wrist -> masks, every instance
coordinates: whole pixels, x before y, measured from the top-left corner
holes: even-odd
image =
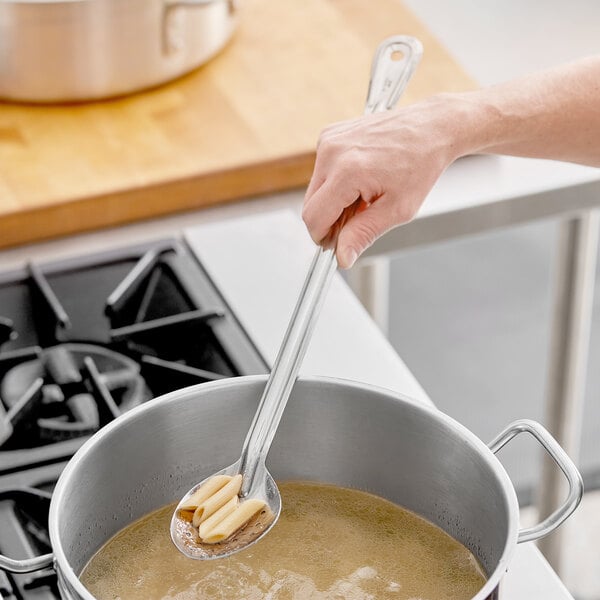
[[[448,164],[463,156],[480,153],[492,152],[506,142],[509,137],[517,135],[520,128],[518,115],[507,113],[486,89],[468,92],[441,94],[429,99],[433,104],[432,109],[438,112],[440,117],[438,123],[438,134],[441,138],[447,155]]]
[[[526,128],[527,116],[520,106],[508,95],[504,94],[501,87],[482,89],[458,95],[457,102],[461,104],[461,110],[464,115],[464,131],[460,139],[462,155],[482,153],[494,153],[501,152],[505,147],[519,142]]]

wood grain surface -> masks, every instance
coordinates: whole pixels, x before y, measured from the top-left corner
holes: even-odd
[[[0,248],[137,220],[305,185],[310,177],[318,132],[329,123],[362,114],[373,53],[379,42],[388,35],[405,34],[417,36],[424,44],[424,58],[401,103],[406,104],[440,91],[457,91],[475,87],[472,81],[425,27],[397,0],[245,0],[240,3],[239,27],[230,43],[216,58],[192,73],[162,87],[121,99],[79,105],[39,106],[0,103]]]

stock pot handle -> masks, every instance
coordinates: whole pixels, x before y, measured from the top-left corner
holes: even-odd
[[[185,8],[200,8],[220,3],[226,3],[229,15],[234,15],[237,10],[237,0],[163,0],[162,37],[163,53],[168,54],[182,49],[183,45],[178,24],[172,18],[174,9]]]
[[[12,559],[0,554],[0,569],[15,573],[27,573],[43,569],[52,566],[53,562],[53,553],[42,555],[33,558],[20,560]]]
[[[13,559],[0,554],[0,569],[15,573],[26,573],[38,570],[52,566],[54,557],[52,553],[26,559]],[[49,502],[51,495],[47,492],[28,487],[20,487],[0,491],[0,500],[10,500],[17,501],[21,498],[31,497],[31,500],[37,502]]]
[[[554,461],[564,474],[569,486],[568,496],[564,502],[558,509],[537,525],[520,530],[517,543],[532,541],[547,536],[562,524],[574,511],[581,501],[583,494],[583,483],[581,475],[575,465],[563,449],[548,431],[540,424],[531,420],[520,420],[511,424],[489,444],[489,448],[496,453],[517,435],[523,433],[529,433],[537,440]]]

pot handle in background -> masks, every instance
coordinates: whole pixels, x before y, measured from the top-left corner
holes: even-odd
[[[581,501],[583,494],[583,480],[576,466],[559,444],[545,428],[537,422],[523,419],[512,423],[489,444],[491,451],[496,453],[517,435],[523,433],[530,433],[541,445],[554,461],[564,474],[569,486],[568,496],[561,506],[539,524],[519,531],[517,543],[532,541],[547,536],[562,524],[574,511]]]
[[[26,573],[35,571],[52,566],[54,558],[52,553],[47,554],[25,559],[13,559],[0,554],[0,569],[15,573]],[[35,502],[41,501],[48,502],[52,494],[32,488],[23,487],[0,491],[0,500],[12,500],[18,502],[19,497],[23,497],[31,496]]]
[[[209,6],[214,4],[223,3],[227,4],[229,16],[233,16],[237,10],[237,0],[163,0],[163,6],[162,29],[162,41],[163,53],[166,55],[179,51],[183,48],[183,41],[181,31],[182,25],[176,17],[177,13],[176,9],[183,8],[199,8]]]
[[[51,553],[27,559],[12,559],[1,554],[0,555],[0,569],[14,573],[27,573],[47,568],[52,566],[54,557],[52,553]]]

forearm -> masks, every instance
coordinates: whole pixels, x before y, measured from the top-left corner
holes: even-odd
[[[495,153],[563,160],[596,166],[600,166],[600,57],[591,57],[547,71],[534,74],[518,80],[450,98],[462,115],[463,131],[456,131],[457,155],[476,153]]]

